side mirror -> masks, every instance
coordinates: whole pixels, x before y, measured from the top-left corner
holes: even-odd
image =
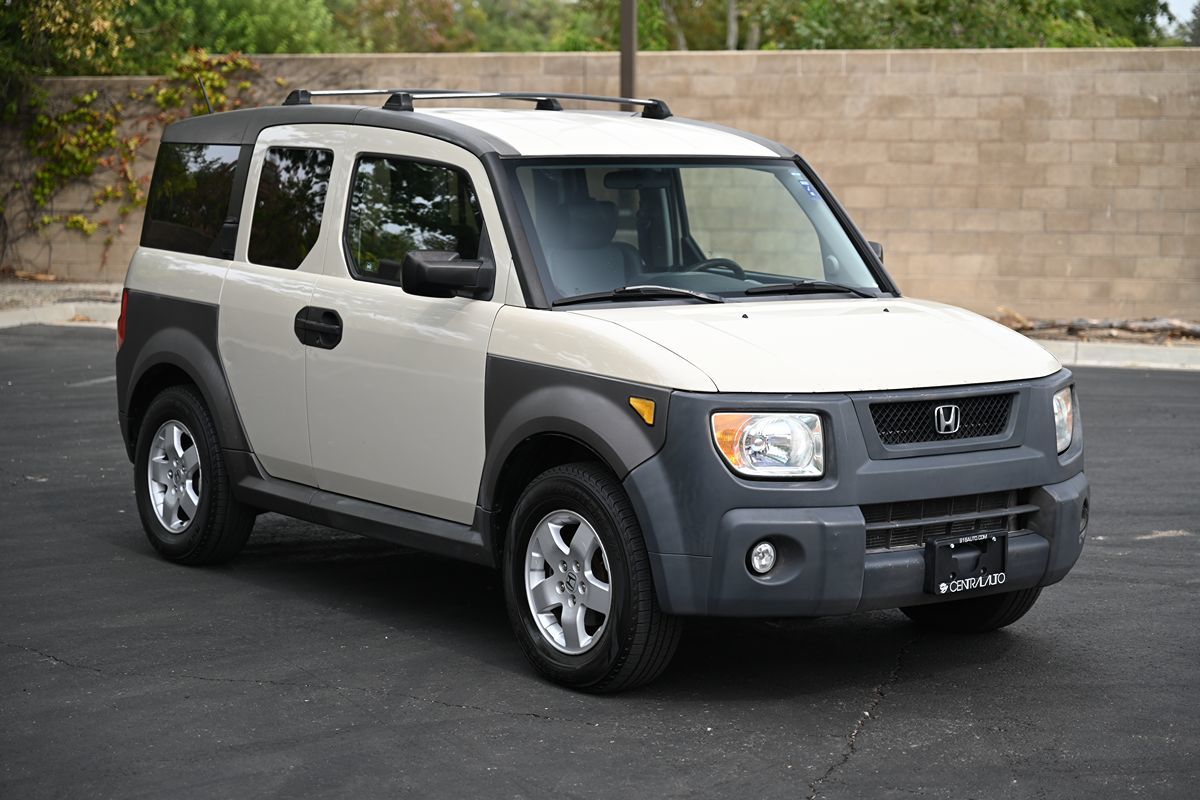
[[[884,258],[884,249],[882,243],[875,241],[868,241],[869,246],[881,263]]]
[[[452,297],[461,293],[479,299],[486,299],[490,297],[494,282],[495,268],[491,260],[464,260],[454,251],[409,251],[400,268],[401,285],[404,291],[411,294],[430,297]]]

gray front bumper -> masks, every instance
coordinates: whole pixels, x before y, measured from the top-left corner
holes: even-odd
[[[710,557],[655,553],[650,556],[661,605],[667,613],[724,616],[821,616],[916,605],[941,599],[923,592],[925,565],[923,550],[914,548],[890,552],[865,552],[865,523],[858,507],[794,509],[735,509],[720,518],[717,551]],[[1065,482],[1035,489],[1032,500],[1041,510],[1033,516],[1029,532],[1009,537],[1007,580],[1001,587],[973,592],[972,596],[1046,585],[1062,580],[1080,555],[1085,537],[1080,528],[1083,503],[1088,497],[1088,481],[1082,472]],[[780,563],[767,578],[754,577],[746,567],[746,553],[755,542],[769,537],[780,551]]]
[[[925,561],[922,548],[867,552],[862,505],[1021,489],[1038,509],[1026,521],[1027,531],[1010,536],[1004,585],[970,593],[974,596],[1050,584],[1062,579],[1078,559],[1084,539],[1080,524],[1089,489],[1083,470],[1082,423],[1077,419],[1074,442],[1062,455],[1055,453],[1050,397],[1072,379],[1065,370],[1048,378],[997,387],[1021,390],[1020,422],[1007,440],[978,451],[950,448],[938,453],[919,452],[911,457],[878,458],[861,426],[861,398],[844,395],[780,396],[672,395],[664,450],[628,474],[625,483],[646,537],[660,605],[672,614],[731,616],[820,616],[937,602],[939,598],[924,592]],[[706,435],[711,412],[730,408],[818,412],[826,419],[830,470],[818,481],[751,481],[732,475]],[[754,542],[770,537],[781,555],[777,566],[765,578],[750,574],[745,557]]]

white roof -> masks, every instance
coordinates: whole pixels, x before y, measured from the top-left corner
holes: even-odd
[[[765,146],[738,134],[676,119],[657,120],[644,118],[636,114],[576,111],[551,111],[504,109],[422,109],[413,113],[425,114],[471,127],[506,142],[522,156],[655,156],[732,156],[777,158],[778,154]]]

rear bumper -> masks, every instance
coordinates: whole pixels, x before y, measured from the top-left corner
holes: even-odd
[[[997,390],[1020,392],[1014,422],[1006,436],[977,451],[951,446],[935,453],[926,447],[908,454],[882,453],[863,431],[862,397],[826,395],[776,397],[672,394],[666,444],[658,454],[632,471],[624,481],[646,537],[659,603],[668,614],[738,616],[821,616],[914,605],[946,599],[926,593],[924,548],[867,549],[867,528],[862,505],[1020,490],[1036,510],[1026,516],[1023,532],[1010,534],[1004,584],[968,593],[973,596],[1047,585],[1062,579],[1078,559],[1085,537],[1083,516],[1089,490],[1083,470],[1083,429],[1078,418],[1072,445],[1062,454],[1055,453],[1050,397],[1072,379],[1066,369],[1048,378],[1000,386]],[[731,474],[705,434],[711,412],[730,408],[815,411],[824,417],[830,468],[823,479],[807,482],[750,481]],[[779,553],[778,565],[766,576],[752,575],[745,560],[751,546],[769,538]]]

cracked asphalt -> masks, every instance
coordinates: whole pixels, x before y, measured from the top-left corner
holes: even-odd
[[[1014,627],[992,635],[961,638],[921,633],[896,611],[811,621],[693,621],[672,667],[654,685],[632,694],[599,698],[567,692],[533,677],[508,630],[497,580],[492,572],[274,516],[261,517],[244,555],[225,568],[180,568],[157,559],[141,533],[115,417],[111,331],[28,327],[0,331],[0,798],[87,797],[497,797],[994,798],[1195,797],[1200,777],[1200,558],[1200,373],[1078,370],[1093,499],[1090,540],[1076,569]]]

